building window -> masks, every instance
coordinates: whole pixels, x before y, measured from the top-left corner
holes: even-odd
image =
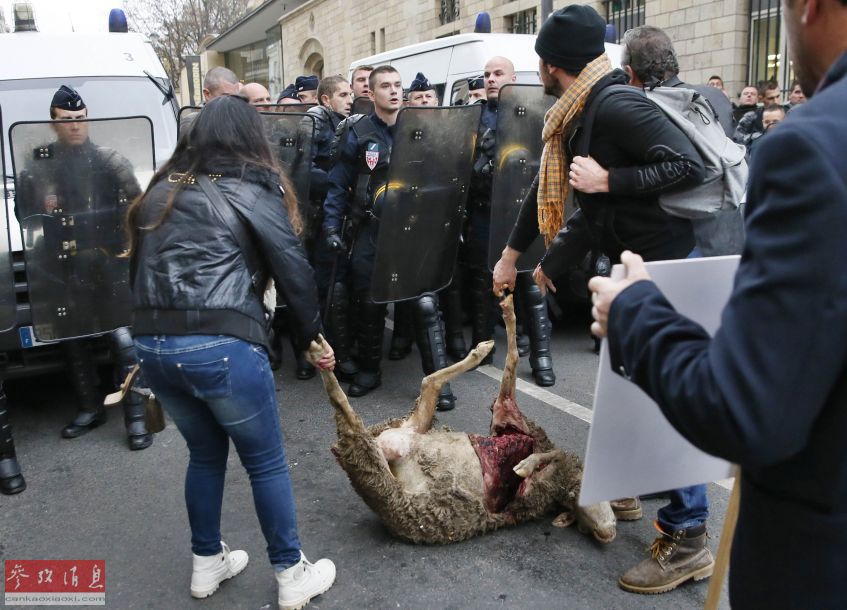
[[[533,8],[510,15],[506,16],[506,31],[515,34],[535,34],[537,31],[537,9]]]
[[[794,77],[793,69],[788,60],[787,40],[783,35],[781,24],[781,8],[779,0],[751,0],[751,4],[749,76],[749,84],[756,85],[761,81],[774,80],[779,83],[781,88],[784,92],[788,90]]]
[[[460,15],[459,0],[440,0],[440,22],[442,25],[453,22],[458,20]]]
[[[614,27],[615,42],[620,43],[624,33],[628,30],[645,24],[645,0],[606,0],[606,22]]]

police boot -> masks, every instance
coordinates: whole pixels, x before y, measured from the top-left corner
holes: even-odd
[[[643,594],[657,594],[672,590],[688,580],[700,581],[711,576],[714,568],[714,560],[707,546],[707,536],[705,524],[691,528],[678,530],[670,533],[664,532],[656,523],[656,527],[661,532],[650,548],[651,556],[625,572],[619,579],[619,586],[626,591]]]
[[[369,300],[369,295],[363,293],[360,297],[359,314],[357,318],[358,352],[358,363],[359,369],[348,389],[348,395],[354,397],[360,397],[365,395],[381,385],[381,375],[380,364],[382,356],[382,350],[386,308],[385,304],[377,304]]]
[[[448,366],[444,340],[444,335],[439,315],[437,297],[433,294],[425,294],[414,302],[414,322],[416,338],[421,358],[422,367],[425,374],[429,375]],[[452,410],[455,406],[455,397],[452,392],[449,383],[445,383],[440,390],[436,407],[438,411]]]
[[[147,431],[145,424],[145,398],[135,390],[144,387],[143,375],[139,374],[135,379],[131,388],[125,395],[123,400],[124,420],[130,450],[141,450],[151,446],[153,439],[152,434]],[[126,326],[113,331],[111,336],[113,351],[115,352],[118,363],[117,369],[118,385],[124,381],[137,363],[137,358],[130,331]]]
[[[18,494],[26,489],[26,484],[16,457],[14,442],[8,416],[6,395],[0,382],[0,492],[6,495]]]
[[[335,375],[340,381],[349,382],[353,381],[358,369],[351,355],[351,346],[352,334],[349,326],[351,305],[346,286],[339,281],[335,286],[333,293],[333,300],[330,305],[327,323],[327,328],[330,343],[334,351],[336,359]]]
[[[530,279],[526,279],[520,288],[524,302],[524,310],[526,314],[525,324],[530,340],[530,363],[535,381],[538,386],[547,387],[554,385],[556,381],[555,373],[552,368],[552,359],[550,349],[550,324],[546,304],[538,286]]]
[[[412,304],[403,302],[394,303],[393,331],[388,356],[389,360],[400,360],[406,357],[411,351],[413,336],[413,321]]]
[[[472,332],[472,347],[476,347],[479,343],[493,339],[494,335],[493,303],[494,297],[492,291],[492,279],[491,274],[475,268],[470,275],[471,296],[473,303]],[[492,364],[494,349],[485,357],[480,364]]]
[[[86,340],[78,339],[64,342],[71,378],[80,407],[76,417],[60,432],[63,438],[76,438],[105,423],[106,415],[102,401],[102,397],[96,388],[98,381],[96,369],[89,352]]]
[[[455,361],[463,360],[467,356],[468,352],[463,332],[463,317],[460,286],[455,277],[450,285],[440,294],[439,299],[441,303],[445,328],[445,336],[448,356]]]
[[[530,341],[529,336],[525,333],[523,321],[525,320],[526,316],[523,306],[522,299],[515,299],[514,304],[516,320],[516,341],[519,357],[526,357],[530,352]]]

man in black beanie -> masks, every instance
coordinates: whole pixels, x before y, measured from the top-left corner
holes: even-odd
[[[684,259],[695,246],[691,222],[665,214],[658,202],[660,193],[697,186],[704,178],[703,161],[690,141],[641,91],[626,85],[629,79],[623,70],[613,70],[604,48],[605,22],[591,7],[572,5],[553,13],[542,26],[536,41],[540,75],[546,92],[559,98],[547,115],[543,132],[544,147],[540,170],[493,274],[493,290],[497,294],[515,285],[517,259],[541,233],[548,249],[533,274],[541,290],[555,290],[554,280],[592,251],[605,253],[615,264],[625,249],[636,251],[647,260]],[[693,498],[685,489],[671,493],[671,504],[660,511],[658,524],[661,534],[652,547],[661,551],[623,575],[619,584],[630,592],[663,593],[690,579],[700,580],[711,575],[714,563],[706,543],[704,494]],[[611,503],[619,520],[640,519],[643,510],[635,497]],[[565,222],[564,204],[572,196],[576,210]]]

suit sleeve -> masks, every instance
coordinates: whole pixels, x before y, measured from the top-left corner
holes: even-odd
[[[280,196],[272,201],[266,198],[261,198],[246,217],[263,259],[268,265],[276,286],[277,291],[281,293],[295,321],[288,326],[294,334],[297,348],[303,352],[321,331],[320,310],[313,270],[309,264],[299,238],[295,235],[284,206],[284,202]]]
[[[609,168],[609,193],[649,197],[651,201],[656,194],[696,186],[704,181],[705,171],[702,159],[692,143],[684,133],[665,116],[657,106],[642,96],[618,95],[607,98],[599,107],[595,121],[595,136],[600,132],[607,138],[614,139],[615,146],[620,148],[630,157],[639,161],[634,166]]]
[[[752,169],[746,244],[730,300],[722,314],[721,327],[711,341],[701,327],[676,312],[651,282],[638,282],[620,294],[613,303],[609,319],[609,344],[613,370],[624,372],[657,402],[670,423],[687,439],[705,451],[746,466],[761,467],[784,461],[803,449],[814,424],[847,359],[847,275],[842,268],[847,257],[847,186],[830,162],[802,130],[786,124],[773,134],[772,146],[763,148]]]

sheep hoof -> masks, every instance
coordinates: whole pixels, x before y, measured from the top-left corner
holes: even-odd
[[[563,528],[569,527],[571,525],[576,521],[576,516],[574,512],[570,511],[565,511],[559,515],[553,520],[552,524],[554,527]]]

